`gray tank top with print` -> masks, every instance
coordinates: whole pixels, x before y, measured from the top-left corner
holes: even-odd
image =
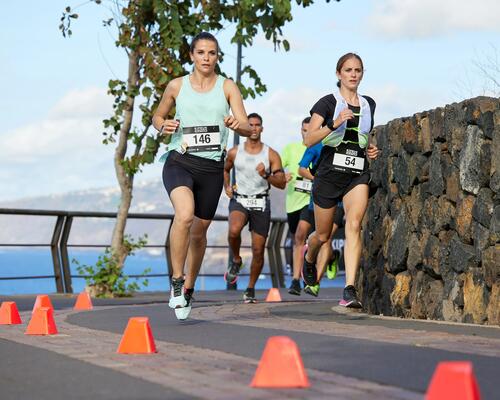
[[[252,195],[267,194],[269,187],[269,183],[259,175],[256,169],[257,165],[262,162],[264,164],[266,171],[269,171],[269,147],[264,144],[261,152],[255,154],[251,154],[245,151],[243,143],[238,148],[234,163],[235,173],[236,192],[241,195]]]

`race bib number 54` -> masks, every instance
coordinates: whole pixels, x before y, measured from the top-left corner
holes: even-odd
[[[353,155],[338,152],[334,154],[333,165],[334,169],[344,172],[349,172],[357,174],[361,174],[364,168],[364,164],[365,160],[364,157],[360,157]]]

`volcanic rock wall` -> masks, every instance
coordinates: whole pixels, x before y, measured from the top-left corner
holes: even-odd
[[[380,187],[370,202],[363,224],[363,237],[364,247],[358,285],[365,306],[370,313],[416,318],[492,324],[500,325],[500,99],[479,97],[396,120],[374,129],[374,140],[382,151],[382,156],[371,164],[372,181]]]

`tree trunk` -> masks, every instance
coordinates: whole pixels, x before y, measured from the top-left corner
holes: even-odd
[[[134,109],[135,96],[130,95],[139,83],[139,67],[138,63],[139,55],[134,51],[130,51],[129,56],[128,81],[127,83],[128,95],[124,112],[124,119],[119,134],[117,147],[115,149],[114,162],[117,180],[121,191],[121,197],[112,237],[111,246],[112,254],[116,257],[118,266],[122,267],[128,254],[126,247],[124,245],[124,238],[127,219],[132,200],[133,182],[134,174],[128,174],[123,165],[123,162],[126,156],[129,133],[131,128]]]

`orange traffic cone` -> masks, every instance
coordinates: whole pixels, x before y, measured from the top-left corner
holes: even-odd
[[[152,332],[149,323],[149,319],[146,317],[134,317],[130,318],[117,350],[118,353],[131,354],[155,353],[157,352]]]
[[[271,288],[269,291],[265,301],[268,302],[280,302],[282,301],[280,293],[278,289],[276,288]]]
[[[21,319],[15,302],[6,302],[1,303],[0,310],[0,325],[6,325],[23,324]]]
[[[469,362],[454,361],[450,362],[440,362],[435,370],[424,400],[480,400],[480,395],[479,388],[474,375],[473,370],[472,363]]]
[[[48,295],[38,295],[35,302],[32,313],[33,312],[38,308],[43,307],[49,308],[53,310],[53,306],[50,299]]]
[[[73,309],[76,310],[92,310],[93,308],[92,302],[89,293],[85,291],[82,291],[78,296],[75,304]]]
[[[58,333],[54,319],[53,314],[53,309],[46,307],[39,307],[34,310],[32,317],[27,328],[25,332],[26,335],[53,335]]]
[[[306,388],[310,386],[303,364],[298,347],[294,341],[290,338],[285,336],[274,336],[269,338],[253,379],[250,386],[264,388]]]

